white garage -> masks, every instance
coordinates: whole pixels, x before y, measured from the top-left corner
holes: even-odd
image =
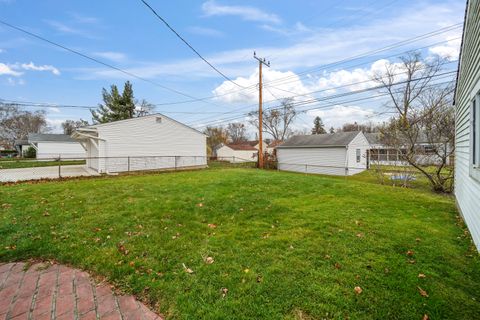
[[[228,161],[233,163],[252,162],[257,161],[258,154],[258,150],[256,146],[258,146],[258,141],[251,141],[253,142],[235,143],[227,144],[223,144],[216,149],[216,155],[219,160]]]
[[[175,120],[161,114],[151,115],[84,127],[77,129],[71,136],[83,145],[87,153],[87,166],[99,173],[110,173],[146,170],[203,167],[207,166],[206,141],[206,135]]]
[[[362,132],[341,132],[341,133],[310,135],[304,135],[294,136],[286,141],[281,145],[277,147],[278,166],[279,170],[321,174],[338,175],[353,175],[361,172],[367,169],[367,151],[370,146],[368,141]]]

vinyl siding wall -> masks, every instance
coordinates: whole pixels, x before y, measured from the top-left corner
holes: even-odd
[[[370,147],[368,141],[363,133],[359,133],[350,143],[348,146],[347,152],[348,160],[347,164],[349,175],[357,174],[367,169],[367,151]],[[357,163],[356,158],[356,150],[360,148],[360,161],[361,162]]]
[[[278,168],[279,170],[300,172],[305,173],[310,173],[336,175],[345,175],[346,173],[345,167],[346,161],[346,147],[318,148],[306,148],[296,147],[294,148],[277,148]]]
[[[480,169],[472,167],[471,155],[472,130],[471,119],[471,103],[476,93],[480,92],[480,0],[470,0],[467,13],[467,17],[464,34],[463,45],[456,94],[456,136],[455,169],[455,194],[459,208],[469,229],[477,248],[480,248]]]
[[[207,166],[206,141],[206,136],[173,120],[159,115],[133,119],[97,126],[98,137],[102,139],[99,143],[98,157],[107,157],[96,162],[91,161],[91,167],[103,172],[113,173],[127,171],[177,168],[203,166]],[[161,118],[159,123],[156,118]]]
[[[43,159],[66,158],[77,159],[86,157],[86,153],[83,147],[79,143],[73,142],[38,142],[37,145],[38,150],[37,153],[37,159]]]
[[[223,160],[231,162],[239,163],[244,162],[257,161],[257,151],[241,150],[234,150],[227,146],[223,146],[217,150],[217,157],[219,160]]]

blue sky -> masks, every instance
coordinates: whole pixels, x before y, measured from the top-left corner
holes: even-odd
[[[265,106],[275,106],[279,102],[271,100],[304,93],[302,99],[327,97],[333,94],[357,90],[370,84],[334,89],[339,86],[366,80],[385,63],[395,63],[395,55],[410,49],[432,46],[422,50],[425,56],[439,54],[453,61],[445,67],[454,70],[462,31],[460,25],[433,36],[359,59],[326,68],[322,66],[459,23],[463,20],[465,0],[417,1],[366,1],[337,0],[333,1],[233,1],[227,0],[189,1],[150,1],[150,5],[215,66],[244,87],[254,86],[258,79],[258,66],[252,56],[253,50],[271,60],[272,68],[265,70]],[[150,81],[198,98],[215,97],[201,102],[167,104],[190,99],[145,81],[129,77],[4,26],[0,25],[0,99],[86,106],[95,106],[101,102],[101,89],[112,84],[122,85],[125,80],[132,80],[136,97],[159,105],[155,109],[180,121],[200,128],[215,121],[238,117],[238,121],[245,121],[245,113],[254,109],[257,98],[255,89],[241,90],[222,78],[197,57],[157,19],[139,0],[117,1],[86,1],[48,0],[40,1],[0,0],[0,19],[137,75]],[[359,103],[343,103],[302,113],[294,127],[299,130],[310,127],[314,117],[320,114],[327,126],[337,126],[346,121],[380,121],[383,100],[377,99]],[[58,129],[59,123],[67,119],[91,119],[88,109],[58,108],[47,109],[47,117],[54,131]]]

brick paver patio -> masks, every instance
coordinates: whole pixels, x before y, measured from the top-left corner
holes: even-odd
[[[0,265],[0,320],[10,320],[31,319],[35,320],[54,319],[77,319],[81,320],[108,319],[134,319],[145,320],[156,319],[161,320],[162,318],[151,311],[143,304],[139,302],[132,296],[121,296],[115,295],[107,284],[96,285],[86,272],[56,264],[38,263],[29,267],[24,263],[9,263]]]

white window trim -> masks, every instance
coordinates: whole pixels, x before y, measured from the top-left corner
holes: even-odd
[[[361,161],[362,153],[360,148],[357,148],[355,151],[356,159],[356,163],[361,163]]]
[[[480,80],[475,86],[471,93],[468,102],[468,109],[470,117],[469,116],[470,137],[469,139],[470,143],[470,147],[469,172],[470,176],[480,182]],[[473,163],[473,140],[473,125],[474,127],[473,118],[473,102],[475,99],[476,115],[476,154],[477,160],[475,166]]]

